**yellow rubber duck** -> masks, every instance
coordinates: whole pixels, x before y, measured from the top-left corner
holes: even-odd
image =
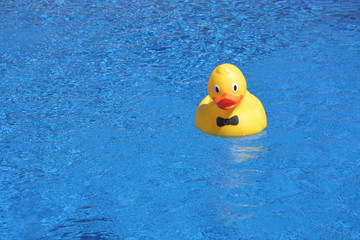
[[[265,129],[267,125],[266,113],[261,102],[247,90],[247,86],[246,81],[241,71],[236,66],[229,64],[222,64],[214,69],[208,81],[208,96],[205,97],[198,106],[195,118],[195,126],[200,130],[208,134],[226,137],[235,137],[246,136],[258,133]]]

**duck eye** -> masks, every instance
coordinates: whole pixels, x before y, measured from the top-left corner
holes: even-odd
[[[238,87],[237,83],[233,83],[232,88],[235,93],[238,89]]]
[[[214,86],[214,91],[217,93],[221,92],[220,91],[220,87],[217,85]]]

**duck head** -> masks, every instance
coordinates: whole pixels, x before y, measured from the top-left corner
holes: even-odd
[[[235,107],[239,104],[245,95],[247,87],[245,78],[240,70],[236,66],[229,64],[222,64],[214,69],[209,79],[208,84],[208,93],[211,98],[214,102],[220,109],[227,110],[233,109]]]

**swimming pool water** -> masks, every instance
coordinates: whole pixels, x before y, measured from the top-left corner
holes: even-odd
[[[356,1],[251,1],[239,2],[217,1],[84,1],[78,0],[28,1],[1,1],[0,9],[0,239],[310,239],[360,239],[360,233],[360,124],[359,85],[360,69],[360,3]],[[257,135],[241,138],[223,138],[207,135],[196,129],[193,124],[196,108],[206,94],[206,84],[212,70],[221,63],[233,63],[241,69],[247,79],[248,89],[262,101],[268,117],[268,127]]]

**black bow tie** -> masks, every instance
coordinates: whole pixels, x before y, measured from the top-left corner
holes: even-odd
[[[238,116],[236,115],[230,118],[231,119],[226,119],[219,117],[217,119],[217,125],[220,127],[222,127],[226,125],[238,125],[239,121]]]

